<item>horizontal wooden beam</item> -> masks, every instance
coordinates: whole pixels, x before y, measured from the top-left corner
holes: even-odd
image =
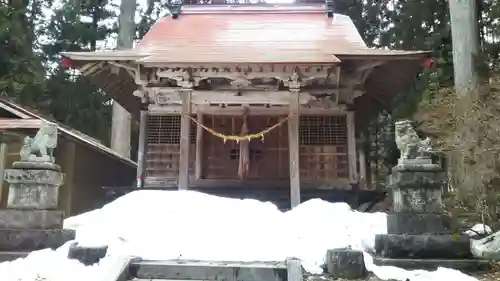
[[[244,111],[249,115],[288,115],[289,111],[288,106],[274,106],[269,108],[262,106],[251,106],[247,107],[237,106],[230,106],[224,107],[204,105],[192,105],[192,114],[221,115],[243,115]],[[345,106],[340,106],[337,108],[319,108],[304,106],[300,106],[299,109],[300,114],[309,115],[345,115],[346,111]],[[181,106],[177,105],[161,106],[152,104],[148,106],[151,115],[179,115],[181,112]]]
[[[285,105],[289,104],[289,91],[244,91],[239,94],[235,91],[192,91],[192,96],[191,103],[198,105],[207,104],[260,104],[281,105]],[[175,104],[181,104],[181,99],[178,92],[172,89],[156,88],[152,91],[155,98],[155,103],[160,105]],[[308,93],[302,92],[304,93],[300,93],[300,104],[307,104],[314,98]]]
[[[0,130],[19,129],[38,129],[43,125],[44,121],[39,119],[0,119]]]

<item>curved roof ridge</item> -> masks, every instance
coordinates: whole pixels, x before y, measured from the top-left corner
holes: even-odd
[[[302,4],[286,3],[274,4],[268,3],[270,4],[245,4],[223,5],[183,5],[181,9],[181,15],[204,14],[228,14],[251,13],[263,13],[267,14],[284,13],[326,13],[326,6],[323,4]]]

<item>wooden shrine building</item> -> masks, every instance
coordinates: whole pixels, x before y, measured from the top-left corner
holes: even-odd
[[[172,11],[170,15],[156,22],[134,49],[126,50],[63,53],[63,62],[69,67],[77,68],[140,120],[142,125],[139,143],[138,187],[172,187],[208,190],[222,187],[248,192],[273,188],[290,192],[291,206],[299,205],[301,190],[343,190],[360,187],[366,175],[364,156],[356,147],[356,139],[380,110],[380,104],[388,104],[395,95],[410,86],[422,68],[422,62],[430,53],[419,51],[396,51],[368,48],[348,16],[335,13],[328,4],[253,5],[186,5]]]

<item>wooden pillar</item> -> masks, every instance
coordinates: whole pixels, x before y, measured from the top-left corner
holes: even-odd
[[[299,156],[299,102],[300,88],[294,88],[290,89],[290,93],[289,118],[288,122],[289,144],[290,185],[290,191],[291,209],[299,205],[301,201],[300,186]]]
[[[358,147],[358,153],[359,169],[359,173],[360,187],[366,189],[367,187],[367,160],[365,151],[366,145],[366,138],[365,133],[361,133],[360,136],[360,140],[363,142],[361,147]]]
[[[363,149],[359,149],[358,151],[359,157],[359,161],[360,183],[360,187],[364,189],[368,188],[367,187],[367,183],[366,163],[366,157],[365,153]]]
[[[138,146],[137,165],[137,188],[143,188],[143,183],[145,167],[145,155],[147,147],[147,129],[148,117],[149,113],[146,106],[146,109],[141,109],[140,114],[140,126]]]
[[[6,167],[7,147],[7,142],[6,144],[2,138],[0,145],[0,176],[1,174],[0,181],[0,202],[2,202],[2,194],[6,194],[9,193],[4,191],[4,173]],[[0,207],[2,207],[2,204],[0,204]],[[5,187],[5,188],[9,188],[7,187]]]
[[[195,177],[197,180],[201,179],[202,175],[202,168],[203,146],[203,128],[198,124],[197,123],[196,140],[196,145],[195,166]],[[203,114],[199,113],[197,113],[197,119],[198,123],[202,124],[203,122]]]
[[[357,164],[356,149],[355,126],[355,120],[354,111],[349,111],[346,113],[347,123],[347,130],[348,152],[349,174],[349,179],[350,183],[358,183]]]
[[[190,141],[189,137],[191,124],[191,121],[189,117],[191,113],[191,100],[192,88],[183,87],[180,92],[181,99],[182,103],[181,114],[181,121],[180,144],[179,167],[179,173],[178,186],[179,190],[187,190],[189,183],[189,151]]]

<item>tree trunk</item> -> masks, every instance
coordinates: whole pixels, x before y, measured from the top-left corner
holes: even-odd
[[[131,114],[115,101],[114,100],[112,112],[111,148],[124,157],[130,158],[131,128]],[[136,8],[136,0],[122,0],[120,9],[119,22],[118,45],[118,49],[130,49],[133,47],[133,43],[135,32],[135,23],[134,19]]]

